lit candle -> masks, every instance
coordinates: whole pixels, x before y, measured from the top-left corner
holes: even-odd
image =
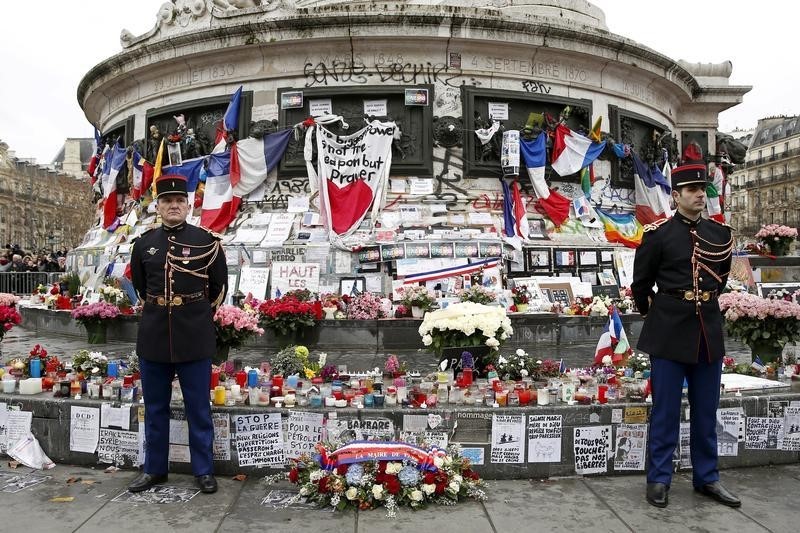
[[[226,390],[224,386],[217,385],[214,390],[214,405],[225,405],[226,401]]]
[[[256,387],[257,386],[252,386],[248,392],[248,401],[249,405],[253,406],[258,405],[259,402],[260,388]]]
[[[3,388],[3,393],[14,393],[16,386],[16,379],[12,376],[4,375],[2,380]]]
[[[547,388],[541,388],[537,390],[537,404],[542,406],[549,405],[550,401],[550,397],[549,392]]]
[[[498,405],[499,406],[503,407],[507,406],[508,391],[504,389],[495,391],[495,400]]]
[[[240,397],[241,391],[241,387],[238,383],[236,384],[231,385],[231,396],[234,401],[237,401]]]

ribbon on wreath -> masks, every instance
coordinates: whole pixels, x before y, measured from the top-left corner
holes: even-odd
[[[408,461],[416,464],[419,469],[434,472],[439,471],[433,462],[436,457],[445,458],[446,452],[440,448],[434,447],[427,449],[406,443],[400,442],[370,441],[353,441],[331,452],[319,442],[315,448],[319,452],[316,458],[322,469],[332,471],[340,464],[351,464],[372,461]]]

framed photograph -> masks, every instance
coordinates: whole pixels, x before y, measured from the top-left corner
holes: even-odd
[[[600,263],[603,264],[613,264],[613,250],[601,250],[599,251],[600,257]]]
[[[603,270],[598,273],[598,277],[599,279],[600,285],[607,286],[613,286],[617,285],[616,279],[612,270]]]
[[[481,242],[479,245],[479,254],[481,258],[490,257],[502,257],[503,247],[501,243]]]
[[[598,265],[598,254],[596,250],[582,250],[578,249],[578,265],[581,267],[594,267]]]
[[[552,267],[551,248],[525,248],[526,262],[526,271],[543,272],[550,271]]]
[[[167,143],[167,147],[169,163],[170,166],[178,166],[182,165],[182,159],[181,148],[179,143]]]
[[[405,248],[404,244],[390,244],[386,245],[380,245],[381,253],[381,257],[383,261],[390,261],[405,258]]]
[[[355,296],[364,293],[366,290],[366,279],[363,277],[351,277],[341,278],[339,281],[339,293],[342,295],[346,295]]]
[[[541,290],[546,294],[548,290],[550,294],[549,300],[553,303],[561,303],[567,306],[571,305],[574,298],[571,284],[563,281],[553,281],[539,280],[538,283]]]
[[[291,92],[285,92],[281,94],[281,109],[296,109],[303,108],[303,91],[293,91]]]
[[[380,262],[381,258],[380,246],[369,246],[361,248],[358,252],[358,259],[361,264],[369,263],[373,263]]]
[[[413,242],[411,243],[405,243],[405,258],[431,258],[430,245],[428,242]]]
[[[544,219],[528,219],[529,227],[528,238],[535,240],[547,240],[548,238]]]
[[[359,265],[357,269],[357,273],[377,273],[381,272],[381,263],[368,263]]]
[[[454,242],[431,242],[430,245],[430,258],[454,258]]]
[[[429,96],[428,89],[418,88],[404,89],[404,101],[406,106],[429,106]]]
[[[529,303],[534,304],[534,308],[543,301],[549,301],[549,298],[546,297],[540,287],[538,279],[528,277],[526,278],[513,278],[513,288],[525,287],[530,295],[530,299]]]

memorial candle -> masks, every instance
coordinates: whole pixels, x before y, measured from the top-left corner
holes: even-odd
[[[225,405],[226,401],[226,391],[225,387],[219,385],[214,388],[214,405]]]

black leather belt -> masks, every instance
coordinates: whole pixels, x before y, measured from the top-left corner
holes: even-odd
[[[173,294],[171,298],[167,299],[164,295],[156,296],[148,294],[146,296],[145,301],[149,303],[161,306],[179,306],[199,301],[207,298],[203,292],[197,292],[199,293],[187,294]]]
[[[717,297],[718,293],[716,290],[710,291],[695,291],[691,289],[670,289],[659,291],[659,292],[682,300],[691,301],[700,301],[707,302]]]

